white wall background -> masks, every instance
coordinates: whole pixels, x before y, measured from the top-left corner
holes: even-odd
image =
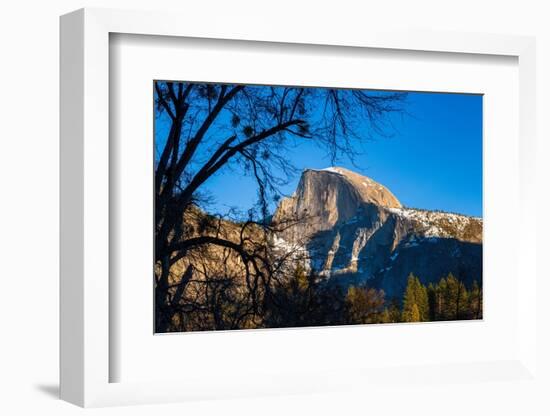
[[[539,212],[539,259],[541,266],[548,248],[545,237],[550,231],[548,219],[544,215],[549,203],[549,147],[550,129],[546,121],[550,114],[550,12],[544,9],[548,1],[524,0],[435,0],[321,1],[310,2],[294,0],[261,1],[107,0],[72,1],[66,0],[14,0],[4,2],[0,11],[1,55],[0,119],[1,123],[0,174],[2,201],[0,205],[1,268],[0,303],[0,413],[7,415],[30,414],[76,414],[83,410],[57,400],[58,366],[58,116],[58,16],[83,6],[146,9],[163,9],[189,12],[189,19],[202,19],[207,26],[209,13],[220,13],[224,15],[245,14],[252,19],[273,19],[281,22],[281,31],[288,25],[300,24],[307,30],[308,21],[326,22],[329,26],[332,19],[348,20],[351,25],[369,25],[370,20],[387,21],[404,26],[448,30],[536,35],[538,44],[538,111],[540,199],[533,209]],[[404,391],[389,385],[385,397],[370,398],[368,390],[359,396],[343,392],[327,395],[271,398],[93,410],[99,414],[149,414],[164,413],[195,414],[374,414],[404,413],[409,414],[549,414],[550,405],[547,399],[550,383],[535,390],[528,382],[523,385],[500,383],[474,388],[464,383],[450,386],[433,385],[431,397],[415,389]],[[538,358],[545,378],[549,375],[550,325],[542,323],[540,327],[541,353]],[[549,303],[539,302],[540,322],[550,322]],[[539,293],[550,293],[548,280],[541,280],[538,287]]]

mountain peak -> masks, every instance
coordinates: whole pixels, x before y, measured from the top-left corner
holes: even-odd
[[[389,190],[374,180],[345,168],[332,166],[324,169],[304,169],[295,193],[291,197],[281,200],[273,218],[275,224],[283,224],[282,230],[276,233],[274,241],[276,247],[290,252],[307,253],[306,269],[311,270],[337,284],[354,284],[369,281],[369,285],[383,289],[387,296],[401,298],[410,272],[420,276],[424,284],[435,282],[451,272],[469,285],[474,279],[481,280],[481,264],[483,223],[481,219],[471,218],[455,214],[405,208]]]
[[[318,170],[312,169],[306,169],[303,173],[312,172],[316,172],[322,174],[333,174],[340,175],[347,183],[353,187],[363,202],[370,203],[383,207],[390,208],[401,208],[402,205],[398,199],[385,187],[371,178],[362,175],[345,168],[333,166]]]
[[[359,217],[368,217],[381,210],[402,207],[399,201],[390,191],[376,181],[341,167],[332,167],[324,169],[307,169],[303,171],[297,188],[292,197],[284,198],[280,203],[273,217],[275,222],[280,222],[290,218],[310,217],[310,220],[298,227],[288,230],[286,238],[292,240],[296,238],[311,235],[321,231],[332,229],[336,225],[351,221]]]

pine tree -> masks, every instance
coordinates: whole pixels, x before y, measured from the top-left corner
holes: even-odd
[[[471,290],[469,294],[469,319],[482,319],[482,307],[483,309],[482,300],[482,291],[477,281],[478,280],[474,280]]]
[[[422,284],[418,278],[411,273],[408,278],[407,287],[405,291],[403,303],[403,314],[402,318],[404,322],[410,322],[425,321],[429,320],[429,310],[428,293],[426,287]]]
[[[429,320],[432,321],[436,321],[437,319],[437,302],[438,298],[437,293],[436,286],[433,285],[433,283],[430,283],[427,288],[428,299],[429,313]]]
[[[450,272],[449,275],[440,282],[439,287],[442,299],[442,303],[441,320],[454,320],[467,319],[469,298],[468,292],[464,284],[460,281]]]
[[[414,304],[413,304],[410,315],[411,317],[411,322],[419,322],[421,321],[420,312],[418,307],[416,303]]]

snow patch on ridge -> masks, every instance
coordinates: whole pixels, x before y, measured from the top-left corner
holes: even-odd
[[[471,222],[481,222],[482,218],[472,217],[451,213],[408,208],[387,208],[388,211],[412,222],[416,225],[423,236],[429,238],[439,237],[446,238],[462,234]]]
[[[343,172],[337,167],[329,167],[320,169],[312,168],[308,168],[303,171],[323,172],[329,172],[337,174],[343,176],[345,176]]]
[[[329,167],[327,168],[321,169],[321,171],[326,171],[339,174],[341,175],[343,174],[339,168],[335,167]]]

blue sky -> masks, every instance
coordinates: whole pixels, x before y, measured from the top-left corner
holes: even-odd
[[[390,120],[394,127],[390,137],[375,137],[360,149],[362,154],[355,159],[355,166],[348,160],[344,159],[335,164],[370,177],[387,187],[405,206],[427,209],[435,209],[482,217],[482,95],[410,92],[404,104],[405,114],[392,115]],[[225,169],[207,182],[205,188],[213,198],[212,212],[226,212],[230,206],[245,211],[257,201],[257,188],[252,178],[244,176],[240,173]],[[332,165],[325,151],[308,140],[288,150],[288,160],[300,169],[311,168],[325,168]],[[299,174],[282,190],[284,194],[292,194],[299,180]],[[157,137],[165,130],[161,123],[157,123]]]

